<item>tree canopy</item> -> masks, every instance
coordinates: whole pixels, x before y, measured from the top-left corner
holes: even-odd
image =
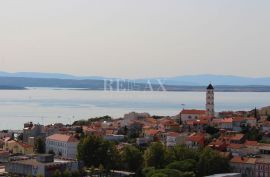
[[[164,145],[158,142],[159,143],[155,143],[151,144],[149,148],[145,151],[144,156],[145,163],[146,167],[149,167],[162,168],[166,165],[166,161],[167,151]]]
[[[129,171],[137,172],[138,173],[143,167],[143,154],[139,149],[134,146],[128,145],[130,146],[125,146],[121,154],[121,158],[123,165],[124,163],[124,168]]]
[[[42,154],[45,153],[46,149],[45,148],[45,141],[41,138],[37,138],[35,142],[35,149],[36,153]]]
[[[200,155],[200,158],[197,165],[198,167],[198,172],[199,176],[203,176],[212,175],[218,173],[224,173],[229,172],[230,169],[228,159],[222,157],[219,153],[208,148],[205,148]]]
[[[114,144],[108,141],[106,141],[99,137],[93,136],[86,136],[80,140],[80,142],[78,146],[78,159],[83,161],[87,167],[95,166],[93,167],[99,167],[99,165],[103,165],[106,170],[109,170],[115,167],[116,167],[117,161],[119,160],[118,155],[118,153]]]
[[[115,144],[104,140],[100,137],[92,136],[86,136],[81,139],[78,148],[78,159],[83,161],[86,166],[91,167],[99,168],[101,173],[106,173],[113,169],[123,170],[135,172],[137,176],[152,177],[166,176],[173,177],[199,177],[216,174],[217,173],[225,173],[229,172],[229,160],[223,157],[216,151],[208,148],[200,149],[191,149],[184,146],[178,146],[167,148],[166,146],[159,142],[152,143],[146,150],[141,150],[132,145],[126,145],[122,150],[117,150]]]
[[[190,149],[184,146],[178,146],[167,149],[165,146],[160,143],[153,143],[145,152],[144,159],[145,157],[145,164],[146,168],[143,169],[143,174],[147,177],[151,177],[154,175],[162,175],[182,177],[193,177],[197,176],[199,177],[216,174],[217,173],[226,173],[230,171],[229,164],[229,160],[223,157],[217,152],[211,149],[207,148],[201,150],[199,149]]]
[[[87,120],[79,120],[74,122],[73,125],[78,126],[88,125],[94,122],[101,121],[111,121],[112,119],[112,117],[108,116],[107,114],[106,116],[91,118],[90,118]]]

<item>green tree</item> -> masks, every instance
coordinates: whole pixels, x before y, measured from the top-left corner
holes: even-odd
[[[270,121],[270,115],[267,116],[267,121]]]
[[[88,121],[86,120],[77,120],[79,121],[75,121],[72,125],[77,126],[81,126],[88,125]]]
[[[71,176],[74,177],[78,177],[82,176],[80,172],[79,171],[75,171],[71,173]]]
[[[171,157],[173,160],[174,161],[182,161],[188,159],[192,159],[197,160],[199,159],[199,155],[200,151],[198,150],[191,149],[184,146],[176,146],[174,147],[170,149],[169,148],[169,153]]]
[[[200,158],[197,165],[198,165],[198,174],[199,176],[203,176],[212,175],[218,173],[224,173],[229,172],[230,166],[229,168],[229,163],[228,159],[224,158],[223,157],[219,155],[219,153],[211,149],[207,148],[205,148],[200,155]]]
[[[87,136],[83,138],[78,145],[78,159],[83,161],[85,164],[85,165],[89,167],[92,166],[98,167],[98,165],[100,165],[102,160],[100,159],[104,156],[99,157],[101,149],[102,139],[98,137],[92,136]]]
[[[104,154],[103,159],[103,163],[104,167],[107,172],[119,166],[119,162],[120,156],[114,143],[107,141],[103,141],[102,146],[102,148],[101,153]]]
[[[246,135],[247,140],[254,141],[260,141],[262,139],[262,135],[260,131],[261,130],[255,127],[250,127],[248,124],[247,126],[243,125],[242,127],[241,125],[242,133]]]
[[[105,116],[93,118],[91,118],[87,120],[82,120],[76,121],[71,125],[79,126],[88,125],[94,122],[100,121],[99,122],[107,121],[111,121],[112,119],[113,118],[107,115]]]
[[[169,177],[182,177],[182,175],[183,173],[177,170],[173,169],[158,169],[160,170],[156,170],[152,175],[150,174],[148,174],[152,176],[151,177],[154,175],[160,174],[164,174],[168,176]]]
[[[169,177],[169,176],[163,173],[159,172],[158,173],[154,173],[151,177]]]
[[[16,139],[19,141],[23,141],[23,134],[21,132],[17,137]]]
[[[196,170],[196,161],[192,159],[186,159],[188,160],[178,161],[173,162],[166,166],[167,169],[174,169],[184,172],[195,172]]]
[[[62,177],[72,177],[72,173],[68,170],[66,170],[62,173]]]
[[[143,162],[143,154],[140,150],[133,146],[126,146],[125,148],[124,146],[123,152],[121,154],[121,159],[123,164],[125,164],[124,167],[126,170],[131,171],[138,173],[142,168]]]
[[[149,176],[147,175],[151,173],[152,174],[153,174],[155,170],[155,168],[153,167],[147,167],[143,169],[142,172],[143,176]]]
[[[37,138],[35,142],[35,152],[41,154],[45,153],[45,141],[41,138]]]
[[[166,149],[163,144],[159,143],[152,143],[149,148],[145,151],[144,155],[144,159],[146,167],[154,167],[158,169],[160,169],[164,167],[166,163],[167,150]]]
[[[213,135],[217,134],[218,132],[219,134],[219,129],[216,128],[211,126],[207,126],[205,129],[206,133]]]
[[[104,166],[105,170],[109,171],[117,166],[117,162],[119,159],[118,152],[115,145],[113,143],[106,141],[99,137],[93,136],[87,136],[83,138],[82,138],[78,146],[78,159],[83,161],[86,166],[91,167],[91,166],[98,167],[100,164]]]
[[[196,174],[193,172],[184,172],[182,175],[182,177],[196,177]]]
[[[55,177],[61,177],[62,175],[60,170],[56,170],[56,172],[55,170],[52,176]]]

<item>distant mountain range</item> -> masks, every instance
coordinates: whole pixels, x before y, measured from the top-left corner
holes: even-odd
[[[16,77],[33,78],[39,78],[56,79],[67,79],[82,80],[86,79],[103,80],[104,78],[105,77],[93,76],[76,76],[67,74],[55,73],[50,73],[32,72],[20,72],[12,73],[0,71],[0,77]]]
[[[164,81],[165,84],[172,85],[177,85],[196,86],[204,86],[209,84],[210,83],[214,84],[212,85],[240,86],[253,85],[270,86],[270,77],[262,77],[258,78],[246,77],[235,76],[229,75],[216,75],[207,74],[203,75],[197,75],[179,76],[175,77],[159,78],[150,78],[151,82],[152,80],[153,82],[158,79]],[[142,79],[138,81],[141,82],[145,82],[149,79]]]
[[[205,91],[206,86],[211,82],[215,87],[215,91],[228,92],[270,92],[270,78],[255,78],[234,76],[216,75],[201,75],[185,76],[162,78],[136,79],[135,80],[121,79],[119,83],[117,78],[110,78],[95,76],[76,76],[64,74],[54,73],[46,73],[24,72],[14,73],[0,72],[0,89],[24,89],[27,87],[39,87],[62,88],[68,88],[92,90],[104,90],[106,83],[104,80],[111,80],[114,82],[108,82],[110,89],[117,90],[121,87],[120,90],[130,90],[147,91],[152,90],[159,91],[163,89],[162,86],[168,91]]]
[[[161,77],[153,78],[135,79],[135,82],[140,83],[147,83],[149,82],[159,84],[158,80],[167,85],[196,86],[203,86],[207,85],[211,82],[214,85],[229,85],[238,86],[253,85],[270,86],[270,77],[245,77],[229,75],[217,75],[206,74],[202,75],[192,75],[172,77]],[[118,78],[113,78],[98,76],[76,76],[67,74],[55,73],[50,73],[28,72],[22,72],[12,73],[4,72],[0,72],[0,77],[12,77],[35,78],[58,79],[84,80],[95,80],[114,79]]]

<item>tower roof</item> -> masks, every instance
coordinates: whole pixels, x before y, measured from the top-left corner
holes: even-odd
[[[208,84],[210,85],[207,87],[207,90],[214,90],[214,86],[213,88],[212,84]]]

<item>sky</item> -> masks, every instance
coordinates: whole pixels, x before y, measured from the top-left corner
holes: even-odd
[[[264,0],[168,0],[28,0],[7,0],[0,2],[0,70],[11,72],[54,72],[78,75],[119,77],[128,78],[161,77],[203,74],[218,74],[261,77],[270,77],[270,32],[270,0]]]

